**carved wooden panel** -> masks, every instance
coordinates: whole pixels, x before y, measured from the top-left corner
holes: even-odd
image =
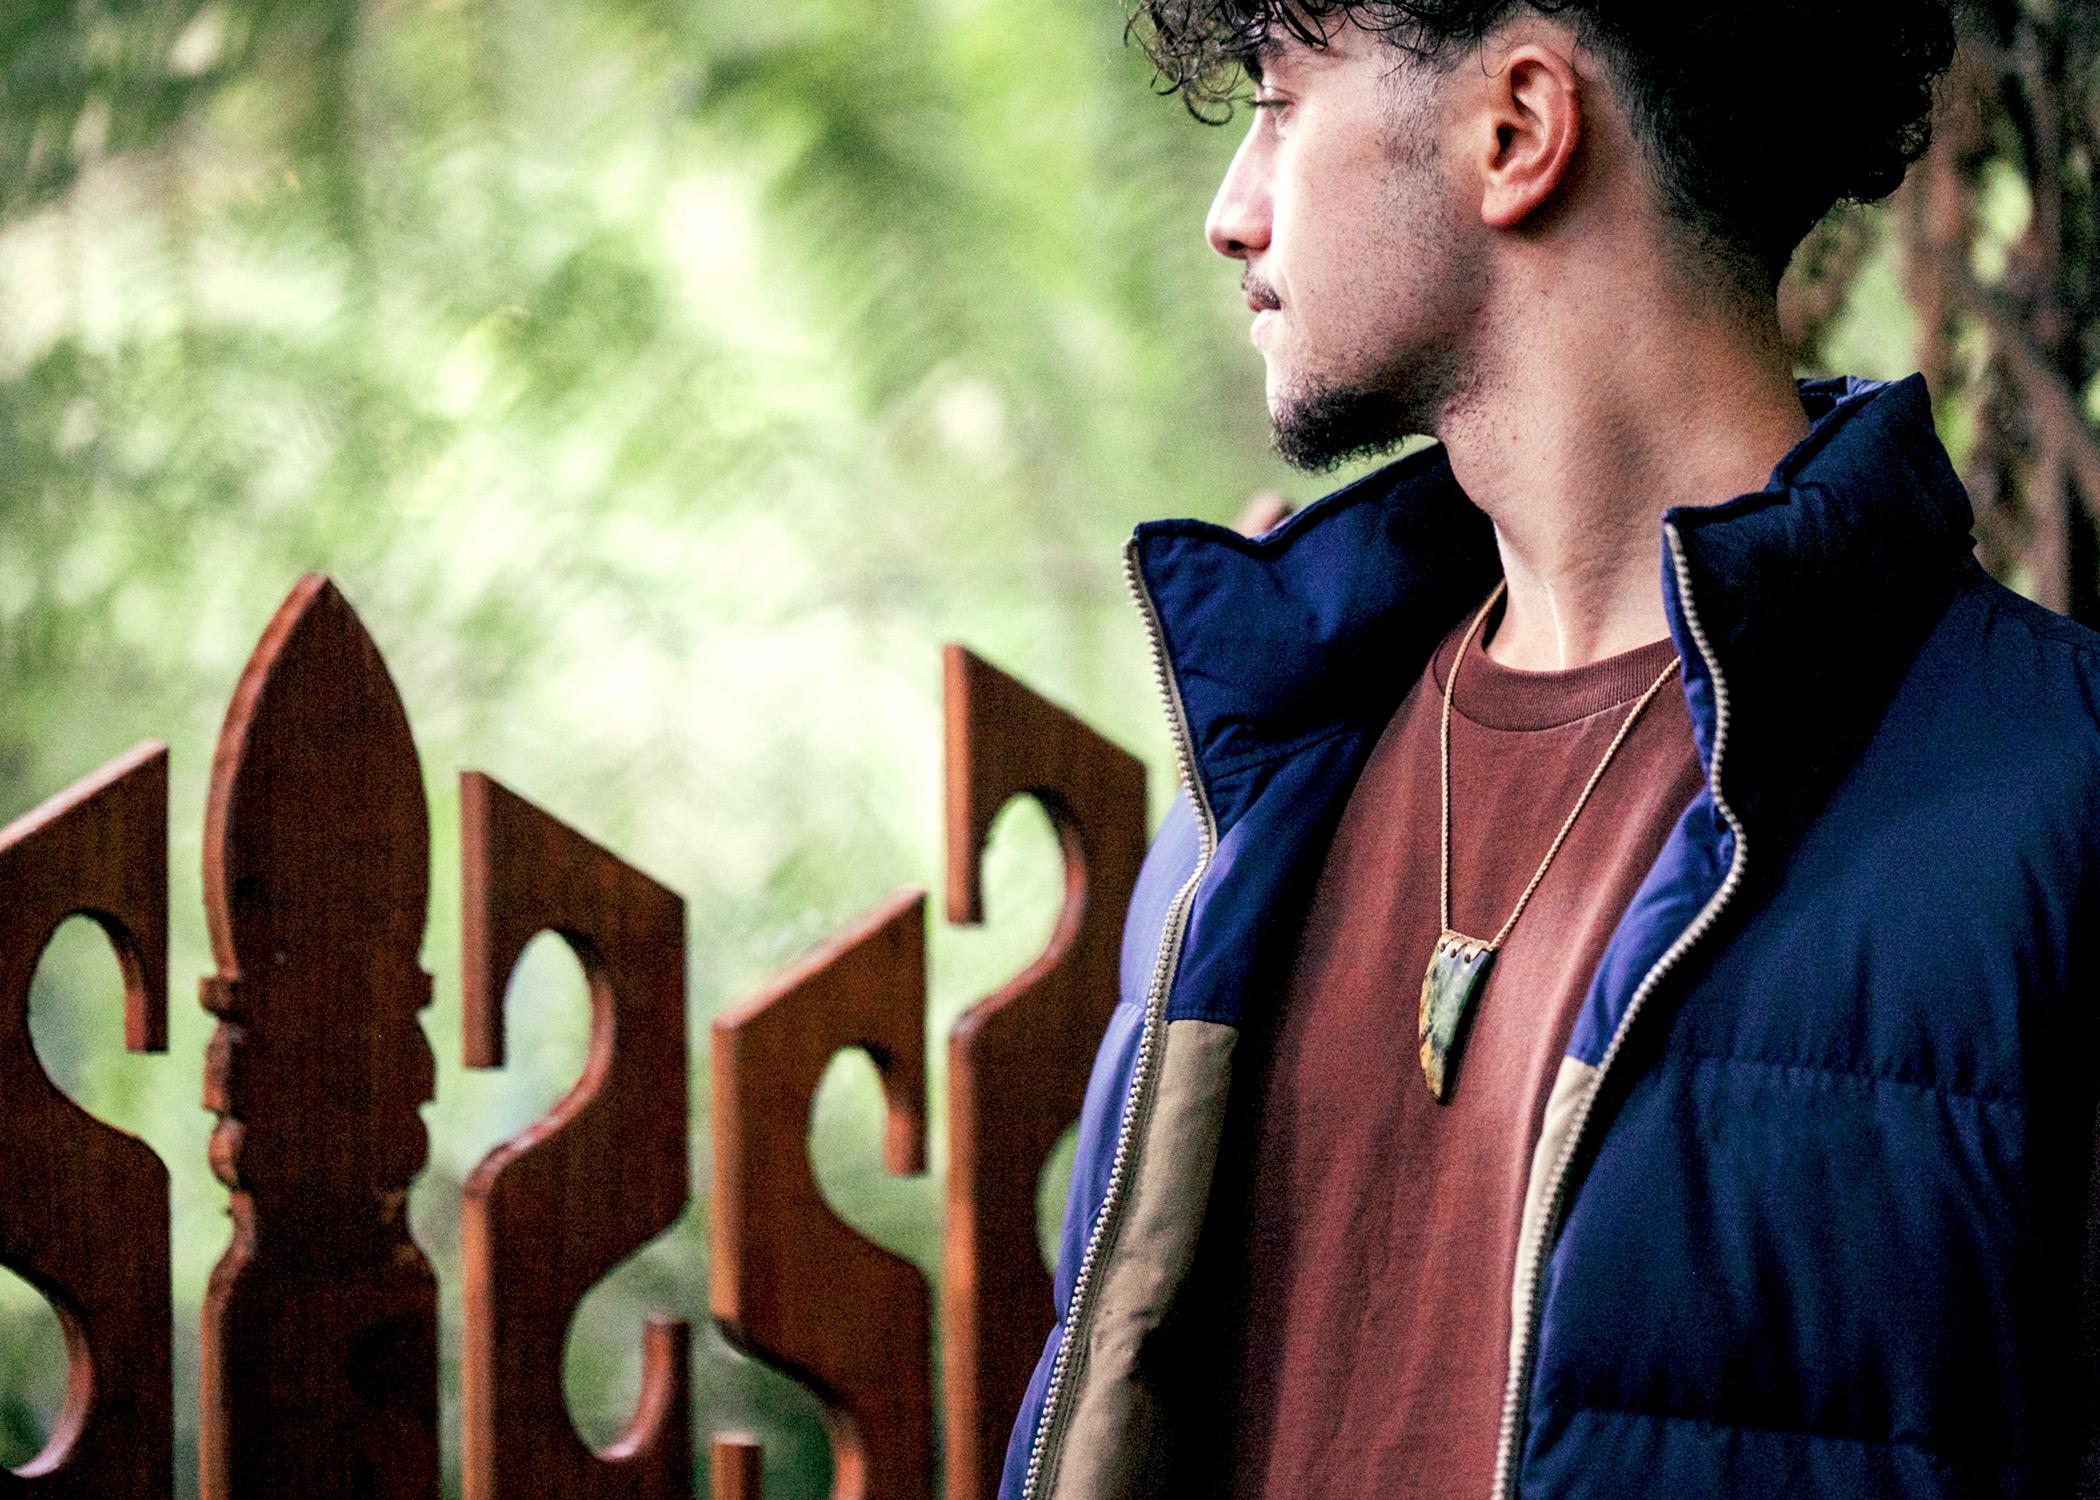
[[[918,1268],[861,1237],[833,1214],[820,1195],[807,1157],[812,1099],[830,1059],[844,1048],[865,1048],[879,1072],[886,1102],[885,1164],[892,1174],[917,1174],[925,1167],[925,950],[923,891],[898,894],[782,976],[754,1000],[714,1020],[712,1045],[714,1188],[711,1210],[713,1314],[739,1347],[795,1376],[824,1400],[834,1456],[833,1500],[908,1500],[931,1495],[933,1474],[929,1291]]]
[[[1065,902],[1045,951],[1006,986],[968,1011],[949,1032],[949,1141],[943,1293],[943,1377],[946,1400],[946,1475],[949,1500],[991,1500],[997,1490],[1008,1435],[1054,1313],[1037,1239],[1037,1188],[1043,1166],[1061,1133],[1078,1115],[1091,1062],[1116,1000],[1121,929],[1146,843],[1145,771],[1139,760],[957,644],[945,649],[948,917],[957,924],[983,921],[980,858],[994,820],[1010,798],[1033,795],[1049,816],[1065,860]]]
[[[133,1052],[166,1051],[167,763],[165,747],[149,742],[0,830],[0,1135],[6,1167],[0,1174],[0,1264],[32,1284],[51,1302],[63,1331],[70,1371],[60,1416],[43,1452],[17,1472],[0,1471],[0,1495],[77,1500],[161,1500],[172,1493],[172,1396],[170,1367],[169,1180],[165,1165],[144,1141],[95,1119],[57,1088],[34,1053],[29,1028],[30,986],[43,951],[61,922],[83,912],[97,922],[116,950],[123,975],[124,1045]]]
[[[742,1439],[722,1438],[714,1441],[711,1452],[711,1500],[763,1500],[762,1449],[757,1443]]]
[[[503,998],[509,976],[530,938],[549,929],[569,943],[586,973],[593,1019],[583,1077],[547,1114],[488,1154],[466,1184],[462,1223],[465,1329],[463,1365],[463,1484],[466,1500],[672,1500],[692,1493],[688,1323],[653,1317],[645,1328],[643,1386],[634,1421],[611,1448],[596,1455],[580,1439],[568,1415],[562,1383],[562,1349],[574,1308],[600,1277],[679,1218],[689,1200],[684,905],[674,894],[481,773],[461,777],[463,893],[463,1047],[468,1067],[501,1067],[504,1057]]]
[[[307,574],[273,617],[239,682],[216,749],[207,811],[204,894],[217,975],[202,982],[202,1002],[219,1021],[208,1050],[205,1104],[221,1116],[211,1139],[212,1168],[230,1190],[233,1239],[212,1275],[203,1310],[199,1471],[203,1500],[420,1500],[438,1493],[435,1281],[407,1225],[407,1191],[428,1153],[419,1107],[433,1095],[433,1058],[418,1019],[431,987],[417,960],[427,907],[428,832],[423,787],[405,713],[378,652],[346,601],[324,576]]]

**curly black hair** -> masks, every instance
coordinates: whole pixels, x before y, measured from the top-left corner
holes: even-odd
[[[1180,94],[1192,114],[1214,125],[1229,120],[1248,64],[1262,43],[1286,34],[1316,49],[1347,21],[1381,36],[1404,54],[1443,70],[1471,53],[1503,24],[1527,11],[1561,18],[1604,64],[1653,172],[1666,211],[1730,276],[1773,292],[1797,245],[1836,204],[1875,201],[1893,192],[1929,144],[1935,91],[1955,52],[1958,0],[1511,0],[1138,0],[1125,31],[1142,42],[1156,69],[1158,92]]]

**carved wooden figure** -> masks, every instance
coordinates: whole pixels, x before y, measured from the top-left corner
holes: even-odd
[[[835,1216],[821,1197],[807,1157],[812,1098],[831,1057],[844,1048],[863,1047],[879,1071],[886,1103],[885,1165],[895,1175],[925,1170],[925,963],[923,891],[902,892],[780,977],[762,995],[714,1020],[712,1042],[714,1186],[711,1214],[713,1312],[734,1343],[809,1385],[824,1400],[834,1456],[833,1500],[911,1500],[931,1496],[933,1475],[929,1292],[917,1267],[864,1239]]]
[[[348,604],[324,576],[307,574],[279,608],[240,679],[216,750],[207,809],[204,894],[217,975],[202,982],[202,1002],[219,1020],[207,1054],[205,1104],[221,1116],[211,1138],[212,1168],[229,1189],[233,1239],[212,1275],[203,1308],[199,1471],[203,1500],[423,1500],[438,1492],[436,1282],[407,1224],[407,1191],[428,1153],[419,1107],[433,1096],[433,1057],[418,1018],[431,993],[417,958],[427,907],[428,835],[423,787],[405,713],[378,652]]]
[[[955,923],[982,922],[981,855],[995,817],[1015,796],[1033,795],[1051,819],[1066,866],[1064,904],[1046,949],[1020,975],[962,1016],[949,1033],[949,1155],[943,1288],[943,1377],[946,1399],[946,1491],[951,1500],[989,1500],[996,1494],[1008,1435],[1054,1313],[1037,1237],[1037,1188],[1043,1166],[1061,1133],[1079,1114],[1093,1054],[1115,1004],[1122,925],[1146,843],[1145,780],[1142,762],[959,645],[946,647],[947,915]]]
[[[170,1368],[169,1181],[165,1165],[146,1143],[87,1114],[54,1084],[33,1052],[29,1030],[30,988],[39,959],[58,926],[73,914],[89,915],[116,949],[122,974],[125,1046],[136,1053],[166,1050],[167,764],[165,747],[149,742],[0,830],[0,1133],[7,1167],[0,1175],[0,1264],[32,1284],[51,1302],[63,1331],[70,1371],[57,1425],[42,1452],[19,1471],[0,1471],[0,1495],[87,1500],[163,1500],[172,1493],[172,1397]]]
[[[508,978],[530,938],[549,929],[568,942],[585,971],[593,1015],[582,1079],[547,1114],[488,1154],[466,1184],[462,1226],[465,1332],[463,1364],[463,1486],[466,1500],[674,1500],[692,1493],[688,1323],[653,1317],[645,1328],[643,1388],[633,1422],[610,1449],[594,1455],[568,1417],[561,1376],[564,1339],[576,1306],[600,1277],[679,1218],[689,1198],[684,910],[681,898],[487,777],[470,771],[461,778],[463,1046],[468,1067],[500,1067],[504,1059],[503,999]]]

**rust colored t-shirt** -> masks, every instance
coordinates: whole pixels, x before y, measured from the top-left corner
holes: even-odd
[[[1673,673],[1643,709],[1488,971],[1447,1104],[1431,1099],[1417,1056],[1419,984],[1439,929],[1440,716],[1443,690],[1469,611],[1400,703],[1348,799],[1322,866],[1285,992],[1269,1017],[1248,1017],[1216,1212],[1206,1231],[1222,1293],[1221,1490],[1242,1500],[1441,1500],[1489,1493],[1511,1337],[1510,1291],[1526,1177],[1551,1084],[1602,948],[1677,818],[1704,783],[1678,674]],[[1500,929],[1633,703],[1675,656],[1667,638],[1573,670],[1537,673],[1505,668],[1482,652],[1504,606],[1498,602],[1465,654],[1455,687],[1451,732],[1453,926],[1483,940]]]

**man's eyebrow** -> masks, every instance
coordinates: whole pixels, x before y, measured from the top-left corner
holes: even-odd
[[[1242,53],[1241,64],[1251,82],[1259,86],[1263,80],[1265,72],[1283,53],[1284,45],[1281,39],[1271,35],[1263,38]]]

